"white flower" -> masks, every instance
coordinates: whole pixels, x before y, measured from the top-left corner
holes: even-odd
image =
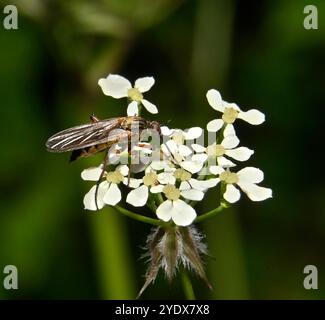
[[[182,161],[180,164],[181,167],[186,170],[193,174],[200,172],[202,170],[203,166],[207,159],[208,158],[206,154],[202,153],[200,154],[196,154],[191,157],[191,159]]]
[[[133,88],[130,81],[123,77],[119,75],[108,74],[107,78],[103,78],[99,79],[98,83],[102,90],[105,95],[110,96],[117,99],[127,97],[133,101],[128,105],[127,112],[128,116],[138,115],[138,107],[140,103],[145,107],[147,111],[154,114],[158,113],[158,109],[155,105],[143,98],[143,93],[149,91],[153,85],[155,81],[153,77],[145,77],[137,79]]]
[[[192,174],[197,173],[202,169],[204,163],[207,159],[207,155],[203,153],[199,154],[196,154],[191,157],[188,157],[192,154],[192,150],[188,147],[184,145],[178,145],[174,140],[170,140],[161,146],[161,149],[167,160],[169,159],[172,164],[177,165],[192,173]]]
[[[192,149],[198,153],[198,154],[205,153],[209,159],[213,164],[217,159],[217,164],[222,167],[232,167],[236,165],[232,161],[228,160],[225,156],[227,156],[239,161],[245,161],[249,159],[254,152],[254,151],[246,147],[240,147],[236,148],[239,143],[239,139],[234,135],[229,135],[224,138],[220,144],[215,143],[207,147],[204,147],[198,144],[192,144]]]
[[[185,131],[178,129],[170,129],[167,127],[162,127],[161,130],[163,135],[168,137],[171,139],[161,145],[161,149],[164,155],[168,158],[172,158],[176,163],[192,173],[197,173],[202,167],[202,163],[207,159],[202,159],[202,155],[192,157],[192,160],[187,158],[192,154],[192,149],[188,146],[183,144],[188,141],[196,139],[202,135],[203,129],[199,127],[194,127],[189,129]]]
[[[252,201],[262,201],[268,198],[272,197],[272,189],[263,187],[256,185],[264,180],[264,176],[263,172],[259,169],[252,167],[247,167],[237,172],[238,173],[231,172],[220,167],[214,167],[209,170],[214,174],[219,174],[219,180],[226,184],[226,189],[223,195],[224,199],[230,203],[237,202],[240,198],[240,191],[234,186],[236,185],[240,187],[247,195]]]
[[[152,159],[148,156],[152,154],[152,145],[148,143],[144,142],[139,142],[133,146],[130,152],[129,145],[121,145],[117,143],[111,146],[108,152],[108,163],[116,165],[119,164],[128,164],[132,173],[138,173],[144,170]]]
[[[206,180],[200,180],[193,178],[191,173],[181,168],[177,168],[173,174],[174,177],[181,182],[179,189],[183,191],[186,190],[192,189],[205,192],[207,189],[215,187],[218,184],[219,180],[218,178],[214,178]]]
[[[131,178],[129,182],[127,177],[129,168],[125,165],[119,165],[114,171],[104,172],[104,176],[105,180],[100,183],[98,188],[97,201],[98,209],[103,208],[105,204],[114,206],[120,201],[122,197],[118,185],[122,183],[131,187],[137,187],[141,181]],[[102,171],[102,167],[89,168],[82,171],[81,176],[83,180],[92,181],[98,181],[100,177]],[[92,210],[97,210],[95,198],[96,186],[95,184],[90,190],[84,197],[84,203],[85,209]]]
[[[207,92],[206,96],[209,104],[212,108],[223,113],[222,119],[217,119],[210,121],[207,125],[207,130],[211,132],[216,132],[222,128],[225,123],[226,127],[233,127],[232,123],[233,124],[237,118],[241,119],[253,125],[259,125],[265,121],[265,115],[256,109],[252,109],[246,112],[244,112],[239,108],[237,104],[233,103],[229,103],[223,100],[218,90],[212,89]]]
[[[164,194],[167,199],[162,203],[158,206],[156,213],[158,218],[166,222],[172,219],[175,224],[181,226],[188,226],[193,222],[197,215],[195,209],[185,202],[181,197],[185,199],[197,201],[201,201],[205,195],[202,191],[191,189],[184,190],[182,191],[171,184],[164,185],[166,186],[162,186],[161,190]]]
[[[150,191],[152,194],[163,193],[167,199],[158,207],[156,213],[159,219],[167,222],[171,219],[178,225],[185,226],[192,223],[196,216],[195,210],[183,200],[180,198],[196,201],[201,201],[204,196],[204,191],[214,186],[219,182],[218,178],[205,181],[200,181],[192,178],[190,173],[185,171],[184,169],[177,169],[169,167],[165,162],[156,162],[157,168],[167,170],[158,174],[154,171],[148,171],[142,180],[142,185],[129,193],[126,201],[136,207],[144,206],[148,199]],[[175,187],[176,180],[181,182],[179,189]]]
[[[193,140],[198,138],[202,135],[203,131],[203,129],[199,127],[193,127],[186,130],[176,129],[171,129],[166,126],[161,126],[161,131],[162,135],[167,136],[174,140],[178,145],[180,145],[184,144],[185,140]]]
[[[170,139],[161,145],[161,149],[163,153],[167,159],[174,160],[177,164],[185,160],[188,156],[192,154],[192,150],[189,147],[182,144],[179,144],[172,139]]]
[[[136,207],[140,207],[144,206],[147,202],[149,195],[149,191],[156,193],[160,191],[159,184],[174,184],[176,180],[172,172],[163,172],[158,174],[154,171],[148,171],[144,176],[141,181],[141,185],[135,189],[130,192],[127,197],[126,202]]]

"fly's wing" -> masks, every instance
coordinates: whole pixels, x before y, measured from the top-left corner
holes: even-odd
[[[48,151],[53,152],[66,152],[84,148],[103,143],[115,143],[124,132],[121,130],[113,130],[119,128],[119,118],[113,118],[111,119],[103,120],[97,122],[73,127],[62,131],[54,135],[47,140],[46,145]]]

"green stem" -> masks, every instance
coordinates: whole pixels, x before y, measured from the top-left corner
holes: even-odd
[[[142,111],[142,104],[140,103],[138,103],[138,115],[140,118]]]
[[[152,194],[150,194],[147,202],[147,207],[154,213],[156,213],[157,208],[155,202],[155,200]]]
[[[118,299],[133,299],[136,292],[135,274],[130,251],[128,235],[126,233],[126,222],[114,213],[114,208],[108,206],[104,209],[105,214],[94,215],[89,217],[91,223],[94,245],[94,257],[96,261],[98,280],[98,287],[101,299],[115,300]]]
[[[122,207],[116,205],[114,208],[121,213],[129,217],[138,221],[153,225],[157,226],[161,226],[165,223],[164,222],[157,219],[153,219],[130,211]]]
[[[182,283],[185,296],[187,300],[194,300],[196,299],[195,296],[192,284],[190,278],[189,278],[187,270],[184,268],[182,271]]]
[[[227,208],[228,207],[224,204],[222,204],[218,207],[204,214],[198,216],[194,221],[194,223],[202,222],[203,221],[216,215],[223,210]]]
[[[157,193],[156,195],[156,199],[158,203],[158,205],[162,204],[164,201],[163,197],[162,197],[161,193]]]

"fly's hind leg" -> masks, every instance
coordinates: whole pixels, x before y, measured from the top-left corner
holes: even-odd
[[[102,163],[102,167],[103,165],[102,171],[96,184],[95,195],[95,199],[96,209],[99,210],[98,205],[97,199],[98,197],[98,191],[100,182],[104,175],[107,164],[108,166],[108,161],[109,157],[108,156],[108,152],[106,152],[105,155],[104,159]]]

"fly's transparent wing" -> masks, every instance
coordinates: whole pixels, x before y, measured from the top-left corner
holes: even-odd
[[[114,143],[118,140],[120,136],[123,136],[123,132],[127,133],[122,130],[114,130],[119,128],[120,125],[119,118],[114,118],[110,119],[102,120],[97,122],[73,127],[62,131],[54,135],[47,140],[46,145],[48,151],[53,152],[66,152],[84,148],[103,143]]]

